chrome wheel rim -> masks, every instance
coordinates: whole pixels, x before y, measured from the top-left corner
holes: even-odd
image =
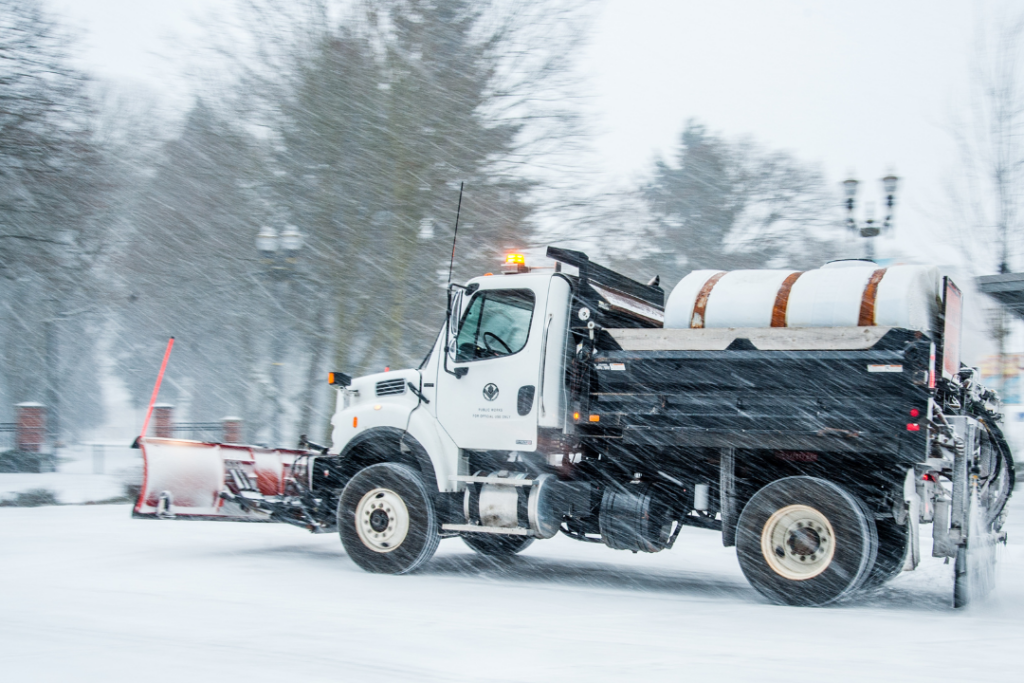
[[[356,529],[360,539],[367,548],[379,553],[390,552],[400,546],[408,534],[409,528],[409,514],[408,509],[401,497],[391,489],[377,488],[366,493],[360,500],[356,508]]]
[[[835,550],[835,533],[827,518],[820,511],[805,505],[790,505],[776,511],[765,523],[761,536],[761,548],[766,562],[773,571],[786,579],[800,581],[814,578],[826,570],[831,563]]]

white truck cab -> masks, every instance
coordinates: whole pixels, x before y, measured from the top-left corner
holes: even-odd
[[[423,448],[433,467],[439,492],[460,490],[454,476],[466,473],[460,452],[467,449],[489,451],[536,452],[540,429],[564,429],[567,405],[565,371],[569,349],[567,337],[571,289],[568,279],[558,272],[541,272],[476,277],[464,287],[453,288],[452,315],[440,332],[428,357],[418,369],[398,370],[357,378],[341,391],[333,421],[333,453],[342,454],[352,446],[388,429],[403,430]]]

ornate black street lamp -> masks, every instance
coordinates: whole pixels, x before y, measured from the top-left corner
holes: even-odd
[[[843,183],[848,215],[846,223],[848,228],[852,231],[867,239],[865,250],[867,259],[873,260],[875,256],[874,244],[872,240],[884,231],[888,232],[892,227],[892,217],[898,178],[892,173],[881,179],[886,197],[886,215],[884,221],[880,226],[871,215],[862,222],[858,223],[854,216],[855,202],[859,181],[853,178],[847,179]]]

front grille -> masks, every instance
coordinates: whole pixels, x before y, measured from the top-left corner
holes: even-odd
[[[376,395],[381,396],[402,394],[405,393],[406,388],[404,379],[383,380],[376,384]]]

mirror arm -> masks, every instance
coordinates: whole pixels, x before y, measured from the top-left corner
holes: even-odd
[[[457,367],[453,370],[449,369],[448,364],[449,347],[448,340],[448,334],[446,330],[446,336],[444,349],[442,350],[443,354],[443,368],[445,372],[456,377],[458,379],[460,379],[468,373],[469,367]]]

